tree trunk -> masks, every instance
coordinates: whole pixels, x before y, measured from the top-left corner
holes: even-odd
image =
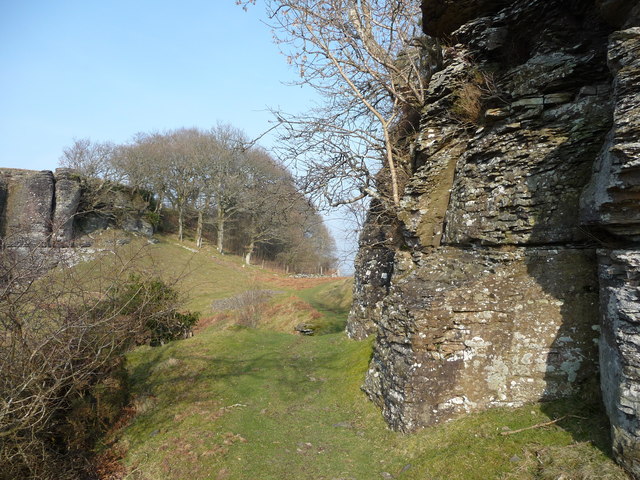
[[[157,203],[155,207],[155,213],[160,214],[162,210],[164,201],[164,195],[162,194],[157,194]]]
[[[245,255],[245,264],[247,265],[251,265],[251,259],[254,247],[254,243],[252,240],[251,242],[247,248]]]
[[[201,248],[202,247],[202,243],[203,221],[203,214],[202,210],[198,210],[198,219],[197,223],[196,240],[196,244],[197,248]]]
[[[224,212],[219,207],[217,210],[217,217],[216,221],[217,227],[217,249],[219,253],[223,253],[224,228],[225,224]]]
[[[178,239],[181,243],[183,239],[183,208],[182,206],[178,206]]]

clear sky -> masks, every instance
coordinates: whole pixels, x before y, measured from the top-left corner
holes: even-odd
[[[279,107],[288,112],[302,111],[311,103],[312,91],[282,84],[296,79],[296,72],[291,69],[272,41],[270,29],[262,22],[264,15],[260,2],[246,12],[232,0],[102,0],[0,0],[0,166],[33,169],[54,169],[64,147],[70,145],[74,138],[90,138],[95,141],[127,142],[135,133],[186,127],[210,128],[218,121],[231,123],[255,138],[271,126],[267,106]],[[332,221],[331,226],[337,241],[346,249],[352,249],[341,237],[339,221]],[[268,149],[273,140],[267,135],[260,143]]]

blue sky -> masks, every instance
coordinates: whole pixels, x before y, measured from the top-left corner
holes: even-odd
[[[207,129],[221,119],[243,129],[252,137],[269,128],[267,106],[281,106],[287,110],[302,110],[309,102],[310,91],[299,87],[285,86],[281,82],[295,79],[295,75],[272,42],[269,28],[259,21],[263,9],[255,7],[245,12],[231,0],[143,1],[0,0],[0,112],[0,163],[6,167],[49,169],[55,166],[63,148],[77,138],[89,137],[95,140],[127,141],[135,132],[196,126]]]
[[[300,87],[283,85],[296,79],[296,72],[291,69],[272,41],[270,29],[263,23],[263,10],[260,4],[245,11],[232,0],[184,0],[180,1],[150,0],[0,0],[0,167],[54,170],[64,147],[70,145],[74,138],[90,138],[95,141],[127,142],[135,133],[186,127],[208,128],[220,121],[231,123],[253,138],[270,128],[268,106],[279,107],[288,112],[302,111],[311,104],[312,92]],[[349,249],[342,237],[341,222],[333,220],[330,224],[338,243]],[[268,135],[260,143],[268,149],[273,140]]]

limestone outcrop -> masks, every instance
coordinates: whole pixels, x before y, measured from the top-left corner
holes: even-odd
[[[111,226],[146,235],[153,235],[153,227],[146,217],[148,204],[140,194],[120,185],[108,185],[100,181],[83,178],[70,169],[61,168],[54,171],[35,171],[15,169],[0,169],[0,239],[4,247],[11,248],[27,247],[31,248],[72,246],[78,236]]]
[[[51,230],[52,211],[53,207],[55,182],[52,172],[48,171],[33,172],[25,170],[9,169],[0,170],[0,189],[4,192],[0,197],[0,217],[1,221],[0,230],[6,246],[13,247],[48,245],[48,240]]]
[[[74,237],[74,219],[78,211],[82,194],[81,178],[71,170],[61,168],[56,170],[55,175],[55,204],[53,212],[52,235],[51,243],[55,246],[68,246],[72,244]]]
[[[640,411],[640,329],[638,281],[640,234],[640,51],[638,40],[640,13],[637,2],[552,0],[478,1],[423,0],[425,33],[443,39],[443,65],[430,79],[427,99],[412,146],[413,155],[398,212],[387,212],[375,202],[360,240],[352,309],[346,330],[353,339],[375,334],[374,352],[363,388],[381,409],[391,427],[404,431],[444,421],[462,413],[572,395],[600,370],[617,455],[628,470],[640,477],[640,425],[636,422]]]

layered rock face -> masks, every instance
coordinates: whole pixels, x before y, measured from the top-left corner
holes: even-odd
[[[613,74],[613,124],[594,166],[593,176],[582,196],[582,221],[586,224],[597,226],[615,237],[621,249],[599,249],[600,303],[602,330],[600,345],[601,382],[604,402],[611,422],[613,447],[617,457],[636,478],[640,478],[640,27],[616,32],[610,36],[608,64]]]
[[[423,2],[425,33],[446,39],[442,68],[430,78],[428,97],[414,143],[415,153],[398,214],[381,214],[377,204],[362,235],[356,266],[355,296],[347,330],[354,339],[375,333],[374,355],[363,388],[382,409],[384,417],[393,428],[406,431],[443,421],[465,412],[572,395],[597,372],[599,330],[603,385],[611,392],[607,401],[621,458],[639,457],[638,438],[640,323],[638,316],[638,254],[640,201],[640,89],[636,19],[638,2],[590,2],[562,0],[478,1],[427,0]]]
[[[5,240],[5,244],[11,247],[47,245],[51,229],[52,211],[54,203],[54,190],[55,180],[53,174],[49,171],[34,172],[23,170],[5,169],[0,172],[0,190],[4,193],[0,194],[0,233]]]
[[[149,235],[153,234],[153,226],[143,218],[148,205],[139,195],[119,186],[108,191],[98,193],[90,181],[83,179],[69,169],[59,168],[55,172],[12,169],[0,169],[0,239],[5,247],[14,248],[60,247],[71,246],[76,236],[113,225],[125,230]]]

